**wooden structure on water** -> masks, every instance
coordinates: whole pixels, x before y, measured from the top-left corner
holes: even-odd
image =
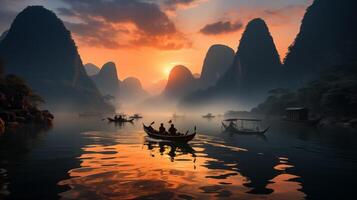
[[[309,118],[309,110],[307,108],[301,107],[289,107],[285,109],[286,115],[286,120],[295,121],[307,121]]]

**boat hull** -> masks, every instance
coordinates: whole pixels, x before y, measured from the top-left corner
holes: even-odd
[[[222,122],[222,126],[223,126],[226,132],[231,132],[244,135],[263,135],[271,128],[269,127],[264,130],[260,131],[242,130],[232,127],[231,127],[227,125]]]
[[[188,135],[175,136],[159,134],[158,131],[154,130],[155,129],[150,129],[149,126],[147,126],[143,125],[144,130],[147,134],[150,137],[156,139],[166,140],[174,142],[181,142],[186,143],[190,141],[195,138],[196,132],[193,133]]]
[[[122,120],[124,119],[120,120],[116,120],[112,118],[107,118],[109,122],[120,123],[130,122],[129,123],[133,122],[134,119],[126,120],[127,119]]]

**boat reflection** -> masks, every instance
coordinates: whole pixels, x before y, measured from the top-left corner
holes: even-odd
[[[287,158],[282,159],[268,156],[260,155],[238,147],[229,145],[229,143],[210,136],[200,136],[189,144],[178,144],[161,141],[153,141],[145,137],[143,132],[137,132],[117,134],[98,132],[83,133],[89,138],[93,138],[93,143],[82,147],[83,153],[79,158],[81,167],[68,171],[70,178],[59,182],[60,186],[67,186],[71,189],[59,195],[64,199],[209,199],[213,198],[244,199],[254,199],[258,198],[271,199],[279,199],[282,192],[287,199],[302,199],[305,195],[300,191],[301,187],[300,183],[291,180],[298,177],[288,173],[288,169],[294,166],[289,163]],[[99,142],[107,139],[112,136],[112,143]],[[141,139],[141,143],[132,139],[134,138]],[[131,137],[130,141],[125,139]]]
[[[191,147],[191,145],[187,143],[174,143],[167,141],[153,141],[149,139],[146,139],[145,143],[144,143],[150,151],[152,157],[155,157],[155,151],[158,149],[161,156],[165,154],[169,156],[171,161],[174,162],[176,157],[177,162],[178,161],[182,161],[183,160],[179,158],[183,155],[189,154],[193,158],[192,160],[194,164],[196,160],[195,150]]]

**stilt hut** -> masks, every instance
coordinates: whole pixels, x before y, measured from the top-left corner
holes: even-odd
[[[286,120],[297,121],[303,121],[308,120],[309,110],[307,108],[301,107],[290,107],[285,109],[286,113]]]

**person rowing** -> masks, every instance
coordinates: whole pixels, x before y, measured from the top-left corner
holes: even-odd
[[[162,134],[166,134],[166,130],[164,126],[163,127],[163,123],[161,123],[159,129],[159,133]]]
[[[168,131],[170,133],[168,134],[175,135],[177,134],[177,130],[174,126],[174,123],[173,125],[172,123]]]

